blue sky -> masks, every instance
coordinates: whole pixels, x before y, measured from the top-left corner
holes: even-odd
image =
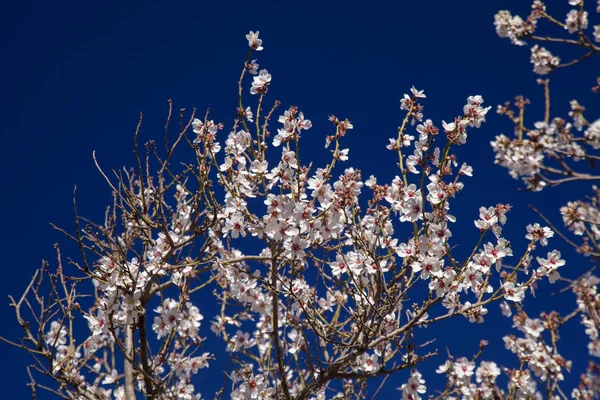
[[[540,220],[525,206],[531,202],[560,224],[558,206],[583,195],[589,186],[576,184],[535,194],[516,191],[521,184],[509,178],[504,170],[494,164],[489,142],[499,133],[511,134],[512,127],[494,112],[496,105],[523,93],[532,99],[532,121],[541,118],[543,99],[528,60],[530,52],[496,36],[492,22],[496,10],[505,9],[526,15],[529,2],[498,0],[359,2],[340,1],[272,2],[129,1],[92,3],[71,1],[49,2],[26,0],[0,3],[0,25],[4,72],[0,81],[2,119],[0,161],[5,183],[1,203],[4,210],[0,252],[4,255],[0,294],[1,334],[13,338],[20,334],[4,294],[19,295],[42,259],[55,260],[53,244],[59,242],[69,249],[67,240],[49,227],[49,221],[72,231],[72,187],[77,184],[81,214],[98,219],[112,196],[92,162],[93,149],[105,170],[132,164],[132,137],[140,110],[145,114],[141,140],[160,139],[168,110],[167,99],[173,99],[175,109],[210,108],[212,117],[230,127],[235,114],[237,81],[248,48],[244,35],[250,30],[260,30],[265,50],[258,54],[259,63],[274,76],[268,98],[281,100],[284,108],[297,104],[314,125],[303,138],[318,162],[328,154],[322,143],[329,132],[328,114],[352,120],[354,127],[347,138],[351,165],[363,169],[363,177],[372,174],[392,178],[395,174],[393,157],[386,153],[387,137],[393,137],[402,117],[398,100],[413,86],[426,91],[425,116],[438,124],[459,114],[467,96],[480,93],[493,108],[483,129],[471,131],[467,145],[458,153],[462,160],[474,166],[475,174],[452,207],[459,220],[453,235],[477,236],[472,224],[479,206],[510,203],[516,206],[509,215],[508,239],[522,246],[526,223]],[[593,58],[571,69],[552,74],[553,112],[566,117],[569,100],[576,97],[598,116],[598,100],[589,89],[600,66],[600,60]],[[0,375],[7,399],[28,398],[25,367],[30,362],[24,354],[3,344]],[[441,330],[435,334],[457,344],[471,337],[475,342],[499,330],[508,331],[509,321],[499,320],[486,326]],[[581,326],[575,323],[563,338],[568,345],[564,355],[584,366]],[[555,246],[574,258],[567,260],[572,277],[587,264],[555,240]],[[549,10],[562,18],[567,10],[567,0],[548,1]],[[530,307],[563,306],[565,297],[541,304],[531,301]],[[497,335],[490,354],[506,354]],[[477,347],[463,345],[464,356],[474,353]],[[207,381],[206,398],[215,391]]]

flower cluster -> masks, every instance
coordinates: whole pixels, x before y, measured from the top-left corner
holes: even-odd
[[[559,66],[560,62],[560,58],[554,55],[544,47],[540,47],[537,45],[531,46],[531,62],[533,65],[534,72],[540,75],[545,75],[549,74],[552,70]]]
[[[570,370],[571,362],[566,360],[561,356],[549,345],[544,342],[542,334],[546,329],[543,322],[538,319],[529,319],[525,315],[519,314],[513,317],[514,325],[526,335],[519,338],[513,335],[503,337],[506,348],[517,356],[522,363],[527,363],[529,369],[543,382],[550,380],[562,381],[564,378],[563,370]]]
[[[577,32],[581,30],[587,29],[588,25],[588,11],[582,11],[573,9],[568,12],[566,19],[565,25],[565,29],[567,29],[569,33],[573,33]]]
[[[477,369],[474,361],[470,361],[465,357],[461,357],[457,359],[450,358],[435,371],[439,374],[444,374],[447,382],[446,387],[446,393],[451,391],[455,393],[460,394],[462,399],[489,399],[506,398],[505,392],[497,386],[496,380],[501,373],[500,369],[495,362],[487,361],[481,361]]]
[[[588,12],[584,10],[582,1],[569,1],[570,5],[578,7],[568,12],[564,24],[549,15],[545,4],[539,0],[533,0],[529,16],[525,19],[517,15],[513,16],[508,10],[499,11],[495,16],[494,23],[498,37],[510,39],[513,45],[524,46],[529,41],[562,42],[580,45],[588,48],[593,52],[598,51],[598,47],[594,46],[590,39],[575,41],[558,37],[547,36],[544,38],[540,35],[535,35],[539,19],[545,19],[555,25],[561,26],[571,34],[585,36],[584,32],[588,27]],[[537,74],[545,75],[560,66],[560,59],[546,49],[535,44],[531,49],[531,62]],[[592,34],[595,41],[600,41],[600,25],[596,25]],[[565,65],[579,62],[579,59]]]
[[[416,369],[411,372],[411,376],[407,383],[404,384],[397,388],[402,392],[402,399],[418,400],[422,399],[421,394],[425,394],[427,389],[425,385],[425,381],[422,376]]]
[[[525,21],[518,15],[513,16],[508,10],[501,10],[494,17],[494,26],[499,37],[510,39],[513,44],[521,46],[526,44],[521,38],[534,32],[536,27],[536,19],[530,19]]]

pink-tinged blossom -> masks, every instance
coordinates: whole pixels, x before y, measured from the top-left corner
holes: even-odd
[[[414,240],[411,239],[408,243],[409,244],[403,243],[401,243],[396,249],[396,254],[400,257],[405,258],[414,256],[416,254],[414,246]]]
[[[249,106],[244,110],[243,115],[247,120],[249,122],[254,122],[253,119],[253,113],[250,106]]]
[[[512,315],[512,311],[510,306],[506,301],[502,301],[504,302],[500,303],[500,307],[502,315],[506,317],[510,317]]]
[[[540,75],[545,75],[549,73],[554,69],[560,64],[560,59],[557,57],[552,55],[549,51],[542,47],[540,48],[536,43],[531,49],[531,62],[534,67],[534,72]]]
[[[277,135],[274,136],[273,141],[273,146],[276,147],[293,139],[299,139],[301,130],[309,130],[312,126],[312,122],[304,117],[303,112],[298,112],[297,107],[290,107],[290,109],[286,110],[283,115],[279,115],[278,122],[284,125],[277,130]]]
[[[255,75],[257,75],[259,70],[259,65],[256,61],[258,60],[252,60],[248,65],[247,67],[250,74]]]
[[[378,362],[378,356],[374,354],[370,355],[364,352],[357,360],[357,364],[359,369],[367,373],[373,373],[379,370],[380,366]]]
[[[368,179],[365,182],[365,186],[372,189],[373,188],[374,188],[377,183],[377,179],[375,176],[371,175],[370,175]]]
[[[426,98],[426,95],[424,94],[424,90],[417,90],[413,85],[410,90],[413,97],[418,98]]]
[[[502,287],[504,294],[504,299],[515,302],[520,302],[524,299],[525,295],[526,287],[522,286],[518,286],[511,282],[505,282]]]
[[[305,255],[305,249],[309,246],[309,242],[297,235],[290,240],[289,239],[284,242],[284,247],[288,256],[291,258],[296,258],[303,259]]]
[[[573,118],[573,125],[578,131],[582,131],[584,126],[584,119],[582,114],[585,110],[585,107],[581,106],[578,101],[574,99],[569,102],[571,109],[568,115]]]
[[[47,345],[51,348],[61,345],[65,345],[67,342],[67,328],[62,324],[58,321],[52,321],[49,331],[45,334],[45,341]]]
[[[304,338],[298,330],[293,327],[287,334],[289,340],[288,342],[288,354],[295,354],[299,351],[305,348],[305,342]]]
[[[246,233],[245,226],[246,224],[243,216],[239,214],[235,214],[226,220],[223,232],[225,234],[231,233],[231,237],[235,239],[240,236],[245,237]]]
[[[470,267],[465,270],[464,274],[464,279],[463,283],[471,286],[471,290],[475,293],[480,293],[481,286],[483,282],[483,276],[482,272],[472,267]]]
[[[588,11],[582,11],[573,9],[568,12],[566,19],[565,25],[565,29],[570,33],[574,33],[580,30],[587,29],[588,25]]]
[[[430,175],[429,178],[432,182],[427,185],[428,192],[427,199],[432,205],[436,205],[440,203],[445,200],[447,196],[445,192],[439,184],[439,176],[435,175]]]
[[[449,269],[444,272],[441,278],[432,279],[429,284],[429,289],[436,292],[436,296],[439,297],[443,296],[447,291],[451,289],[453,283],[457,273],[453,270]]]
[[[500,369],[495,362],[482,361],[477,369],[475,373],[476,377],[476,382],[480,383],[485,382],[489,382],[493,383],[497,377],[502,373]]]
[[[442,125],[446,134],[451,142],[455,144],[465,144],[467,137],[466,128],[471,122],[467,119],[456,118],[454,122],[447,123],[446,121],[442,121]]]
[[[427,119],[423,124],[418,124],[416,128],[416,129],[419,134],[419,141],[424,140],[422,141],[428,140],[430,136],[434,136],[438,134],[439,134],[439,129],[433,125],[433,123],[431,119]]]
[[[104,311],[100,309],[95,316],[91,314],[84,316],[88,321],[88,323],[92,336],[97,336],[109,333],[108,332],[109,326],[108,316]]]
[[[402,398],[406,400],[422,400],[421,394],[425,394],[427,389],[425,383],[426,383],[421,374],[417,370],[413,370],[409,379],[407,383],[403,384],[396,389],[402,391]]]
[[[251,374],[249,377],[245,378],[238,388],[231,393],[231,400],[271,400],[275,394],[275,389],[269,386],[267,381],[262,374],[255,375]]]
[[[550,282],[551,283],[555,283],[558,278],[560,278],[560,273],[558,272],[558,268],[565,265],[565,260],[561,259],[561,253],[557,250],[553,250],[547,254],[547,258],[536,257],[540,267],[536,272],[542,276],[547,276]]]
[[[265,94],[270,83],[272,79],[272,77],[265,68],[259,72],[259,74],[253,78],[252,86],[250,90],[250,94]]]
[[[296,124],[298,130],[309,130],[312,126],[312,122],[304,117],[304,114],[301,112],[299,112],[298,119],[297,117]]]
[[[125,294],[123,301],[123,306],[127,316],[128,323],[133,323],[137,319],[138,313],[138,309],[141,304],[140,300],[141,294],[138,290],[134,294]]]
[[[331,263],[330,264],[333,276],[339,276],[343,274],[348,273],[348,266],[345,261],[344,256],[340,254],[336,254],[336,261]]]
[[[407,147],[409,147],[411,144],[412,140],[416,139],[415,138],[414,136],[407,134],[403,134],[402,137],[402,146]],[[391,138],[390,141],[392,140]]]
[[[261,51],[263,50],[262,41],[258,36],[259,36],[259,31],[254,32],[250,31],[246,36],[247,41],[248,39],[248,44],[250,48],[257,51]]]
[[[298,164],[295,153],[296,152],[290,151],[286,148],[284,148],[283,147],[281,160],[282,160],[284,166],[289,168],[296,169],[298,168]]]
[[[369,274],[375,274],[378,272],[386,272],[390,270],[387,266],[387,260],[382,260],[377,263],[373,261],[369,262],[367,266],[366,267],[366,272]]]
[[[238,330],[235,335],[231,337],[230,341],[227,346],[226,351],[231,352],[237,352],[248,349],[252,347],[256,344],[256,340],[250,337],[249,333]]]
[[[532,225],[531,224],[527,226],[527,234],[525,237],[526,239],[534,241],[539,241],[542,246],[547,246],[548,242],[548,238],[554,237],[554,232],[548,227],[542,227],[537,223],[536,223]]]
[[[422,153],[419,149],[414,149],[414,154],[409,156],[406,162],[407,169],[411,172],[415,174],[421,173],[417,170],[416,166],[421,164],[422,162]]]
[[[153,310],[161,315],[154,318],[154,323],[152,327],[157,335],[158,339],[169,334],[170,330],[175,328],[182,316],[181,312],[179,310],[179,305],[175,300],[167,298],[164,301],[162,305]]]
[[[195,117],[192,123],[192,127],[193,131],[197,136],[194,141],[194,143],[204,143],[208,147],[212,149],[213,153],[217,153],[219,150],[215,147],[219,145],[215,141],[218,130],[222,129],[222,124],[215,124],[213,120],[209,120],[205,122]]]
[[[407,95],[409,94],[404,94],[404,98],[399,102],[401,103],[400,108],[401,110],[410,111],[411,120],[411,124],[414,125],[416,121],[421,121],[423,117],[423,106],[418,103],[418,99],[426,97],[423,92],[416,89],[412,86],[411,91],[412,96]]]
[[[480,306],[475,307],[468,301],[463,304],[461,311],[469,320],[469,322],[474,323],[484,323],[484,316],[488,313],[488,309],[484,307]]]
[[[453,363],[451,362],[453,361],[447,360],[443,364],[438,367],[435,372],[439,374],[444,374],[448,372],[452,367]]]
[[[458,379],[463,379],[472,376],[474,373],[475,366],[473,362],[469,361],[466,357],[462,357],[454,361],[453,366],[453,370],[455,374]]]
[[[535,24],[531,25],[527,23],[518,15],[512,16],[510,12],[505,10],[501,10],[494,17],[494,23],[498,36],[502,38],[509,38],[514,45],[524,46],[526,43],[521,39],[525,34],[532,33],[535,28]]]
[[[343,150],[339,150],[336,154],[336,159],[340,160],[341,161],[347,161],[348,159],[348,157],[349,149],[341,149]]]
[[[118,373],[119,372],[115,369],[112,369],[111,373],[106,375],[102,381],[101,383],[104,385],[112,384],[117,381]]]
[[[198,134],[202,134],[204,129],[204,122],[197,118],[194,118],[192,122],[192,128],[194,133]]]
[[[252,163],[250,168],[251,172],[253,172],[257,174],[262,175],[266,174],[268,171],[268,161],[266,160],[260,161],[255,159]]]
[[[496,210],[495,207],[490,207],[486,208],[481,206],[479,210],[479,215],[480,219],[475,221],[475,226],[479,229],[483,231],[491,228],[498,223],[498,218],[496,214]]]
[[[197,374],[200,369],[208,368],[209,366],[208,360],[212,358],[211,354],[205,351],[201,356],[193,357],[188,357],[178,358],[174,360],[171,365],[177,376],[181,378],[188,379],[193,375]]]
[[[465,163],[463,163],[460,169],[459,174],[471,177],[473,176],[473,168]]]
[[[516,327],[527,335],[535,338],[540,337],[540,335],[545,329],[543,321],[537,318],[533,319],[527,318],[523,324],[518,324]]]
[[[452,234],[445,221],[443,221],[437,224],[430,224],[431,234],[429,237],[430,242],[442,245],[447,242],[450,237],[452,237]]]
[[[600,118],[592,123],[589,126],[584,133],[585,138],[589,141],[590,145],[595,149],[600,149]],[[598,30],[600,33],[600,24]]]
[[[481,123],[486,121],[485,117],[487,113],[491,108],[491,106],[484,108],[481,105],[484,101],[481,95],[477,95],[473,96],[469,96],[467,100],[467,104],[463,108],[464,116],[469,122],[469,126],[479,128],[481,125]]]
[[[411,265],[413,271],[417,272],[421,271],[420,275],[421,279],[428,279],[432,276],[439,278],[443,278],[443,259],[433,257],[426,257],[421,261],[414,261]]]
[[[484,249],[485,255],[489,258],[492,263],[496,263],[498,270],[501,265],[501,260],[506,257],[512,256],[512,251],[507,240],[499,237],[498,242],[495,246],[491,243],[484,244]]]

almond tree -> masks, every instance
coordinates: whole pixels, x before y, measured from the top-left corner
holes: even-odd
[[[238,85],[237,116],[225,135],[225,125],[199,113],[180,111],[175,134],[171,102],[162,146],[153,141],[138,145],[142,117],[135,132],[134,167],[108,173],[93,159],[115,197],[102,222],[94,222],[79,215],[74,195],[75,232],[56,228],[78,244],[79,254],[64,260],[57,246],[57,264],[43,263],[22,296],[10,299],[24,337],[3,340],[28,352],[35,361],[29,368],[33,398],[41,388],[66,399],[199,399],[201,394],[218,399],[359,399],[377,396],[396,371],[407,370],[407,381],[394,384],[405,399],[420,399],[428,389],[418,366],[438,353],[438,346],[424,334],[423,328],[449,319],[483,323],[491,303],[502,304],[504,313],[516,312],[515,326],[524,336],[505,339],[508,348],[522,359],[519,368],[501,368],[494,361],[481,361],[487,342],[481,342],[471,358],[449,356],[438,370],[446,379],[446,385],[429,391],[441,398],[457,397],[485,399],[563,396],[562,379],[571,364],[559,355],[554,338],[559,327],[569,319],[549,314],[544,320],[528,317],[521,304],[534,286],[543,291],[558,279],[564,262],[559,251],[543,249],[555,231],[536,223],[526,226],[527,247],[513,250],[501,233],[511,206],[502,204],[480,208],[474,228],[480,236],[464,257],[456,253],[450,205],[474,170],[458,160],[455,149],[466,144],[470,130],[481,126],[489,110],[480,95],[470,96],[458,114],[440,125],[424,117],[425,94],[413,87],[399,103],[404,117],[386,149],[398,156],[396,177],[388,183],[372,175],[365,180],[358,169],[344,166],[350,154],[343,142],[354,127],[349,120],[330,116],[325,146],[332,150],[329,162],[315,166],[299,141],[313,125],[295,105],[280,111],[281,103],[267,98],[273,76],[252,57],[264,47],[257,31],[246,35],[250,49],[242,68]],[[226,366],[221,389],[215,392],[194,386],[194,376],[220,361]],[[222,352],[205,343],[216,337],[222,339]],[[508,387],[501,388],[496,380],[503,373],[509,377]],[[197,300],[212,293],[214,304],[202,304]],[[505,257],[515,257],[511,266],[503,263]]]

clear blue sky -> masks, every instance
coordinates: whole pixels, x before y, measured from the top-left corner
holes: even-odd
[[[506,171],[494,165],[489,141],[500,132],[511,134],[511,125],[494,113],[496,105],[523,93],[533,100],[536,117],[541,117],[542,96],[529,63],[529,52],[495,36],[493,14],[501,8],[526,15],[530,2],[521,0],[399,1],[384,2],[318,1],[293,2],[281,1],[164,1],[50,2],[25,0],[0,3],[0,22],[2,59],[0,171],[3,175],[1,252],[3,259],[0,298],[1,334],[15,339],[19,332],[5,294],[19,295],[43,258],[54,262],[53,243],[68,241],[49,227],[49,221],[73,231],[72,186],[78,185],[81,214],[99,219],[111,195],[93,164],[91,153],[95,149],[105,170],[132,164],[132,137],[140,110],[144,113],[143,139],[161,139],[169,98],[174,100],[174,108],[211,108],[212,117],[230,127],[235,113],[237,79],[247,51],[246,32],[259,29],[266,50],[258,54],[259,63],[274,76],[269,98],[282,100],[283,106],[298,105],[313,122],[313,129],[304,136],[317,161],[329,154],[321,147],[329,131],[328,114],[351,119],[355,128],[347,138],[351,165],[361,168],[366,176],[373,174],[389,179],[395,175],[394,161],[386,152],[387,137],[393,137],[403,115],[399,110],[399,99],[413,85],[426,91],[425,116],[438,124],[459,114],[467,96],[480,93],[493,108],[483,129],[471,131],[468,143],[458,155],[475,168],[475,175],[452,207],[459,220],[453,232],[471,239],[477,234],[472,224],[479,206],[511,203],[517,206],[509,215],[507,238],[522,247],[526,224],[539,220],[525,205],[533,202],[559,224],[558,207],[587,189],[585,184],[550,190],[541,195],[515,191],[521,185],[507,176]],[[566,118],[569,100],[576,97],[598,116],[598,99],[588,90],[600,65],[598,57],[552,77],[553,109]],[[492,319],[491,324],[433,331],[445,343],[458,343],[457,356],[471,356],[480,338],[494,338],[488,356],[508,357],[496,332],[509,332],[509,320]],[[4,392],[0,397],[8,399],[28,398],[25,367],[30,361],[25,354],[1,343],[0,378]],[[580,324],[574,323],[564,335],[566,357],[578,363],[576,371],[584,367],[585,342]],[[574,258],[567,260],[568,276],[574,276],[587,265],[555,239],[555,246]],[[550,298],[543,305],[530,299],[528,306],[543,309],[573,301],[567,294],[562,299]],[[562,18],[567,10],[566,0],[546,2]],[[215,389],[203,378],[204,396],[210,398]],[[407,377],[401,374],[388,388],[399,386]],[[40,392],[39,399],[52,398]],[[441,358],[430,365],[442,364]]]

